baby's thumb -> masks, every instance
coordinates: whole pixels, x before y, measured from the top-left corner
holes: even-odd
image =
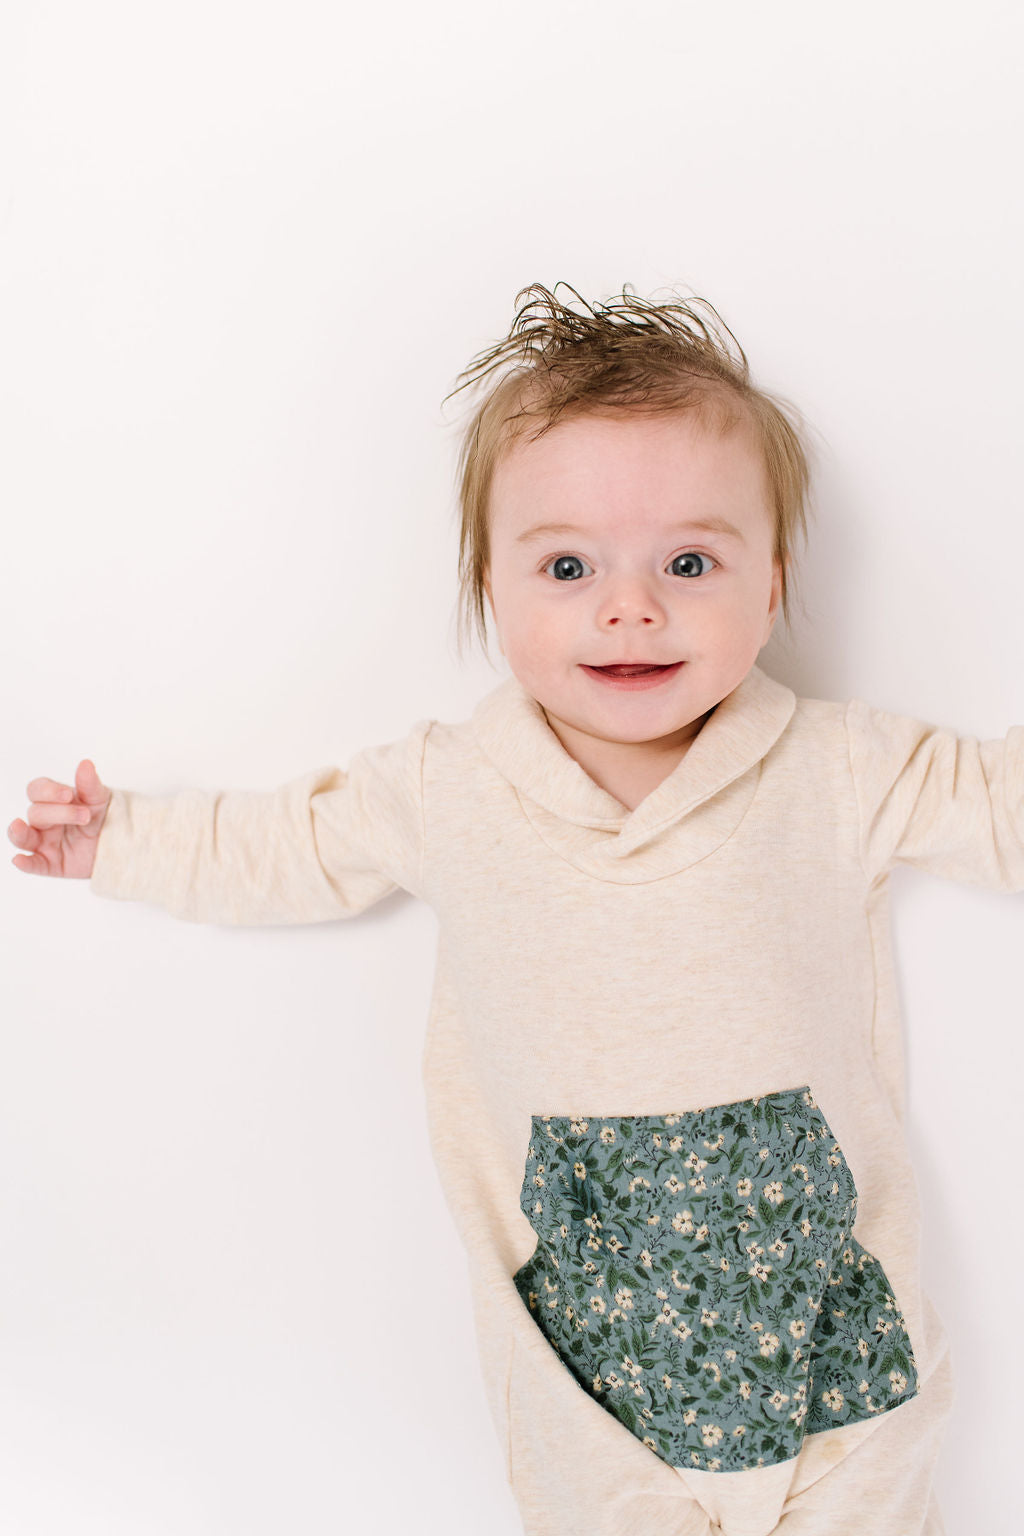
[[[75,782],[77,797],[87,805],[100,805],[107,799],[109,792],[101,782],[92,761],[87,759],[81,761],[76,771]]]

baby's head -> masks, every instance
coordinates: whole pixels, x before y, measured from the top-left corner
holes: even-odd
[[[806,533],[808,458],[794,409],[752,384],[744,352],[708,303],[700,299],[658,305],[629,293],[579,314],[536,283],[506,338],[476,357],[460,378],[473,385],[505,364],[464,429],[460,455],[460,623],[471,611],[486,649],[486,599],[511,670],[556,721],[616,742],[651,743],[693,726],[742,681],[771,633],[779,608],[788,623],[795,538]],[[673,665],[673,671],[642,687],[615,684],[594,669],[625,660]]]

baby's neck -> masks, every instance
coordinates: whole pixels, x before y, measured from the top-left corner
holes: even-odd
[[[688,743],[656,758],[640,762],[630,767],[603,764],[599,767],[587,767],[589,776],[623,805],[628,811],[632,811],[670,775],[682,760],[692,743]]]
[[[663,746],[653,742],[640,744],[603,741],[577,731],[569,732],[548,717],[545,710],[546,718],[565,749],[597,785],[618,800],[627,811],[632,811],[672,773],[685,756],[713,711],[709,711],[684,738]]]

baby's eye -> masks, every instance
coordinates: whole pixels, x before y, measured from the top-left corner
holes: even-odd
[[[680,563],[687,563],[691,565],[693,561],[702,561],[713,566],[718,564],[705,554],[695,551],[687,551],[674,557],[670,565],[670,569]],[[691,568],[677,573],[688,576],[704,574],[702,572],[694,572]]]
[[[584,564],[577,555],[566,554],[555,557],[544,567],[545,571],[554,566],[556,570],[555,580],[560,580],[562,576],[568,574],[570,579],[578,579],[571,570],[567,574],[564,568],[568,566]],[[561,575],[557,574],[558,568],[562,568]]]

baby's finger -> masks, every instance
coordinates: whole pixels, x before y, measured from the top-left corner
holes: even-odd
[[[8,836],[11,842],[21,847],[23,851],[12,858],[11,863],[18,869],[24,872],[43,874],[48,872],[47,862],[43,855],[32,851],[37,848],[41,840],[40,834],[18,818],[8,826]]]
[[[72,788],[47,777],[33,779],[27,786],[26,792],[29,799],[35,801],[69,801],[73,798],[74,792]]]
[[[86,806],[45,802],[32,803],[26,815],[26,821],[31,827],[44,829],[61,825],[82,825],[89,821],[93,813]]]
[[[40,874],[48,874],[49,870],[46,860],[42,854],[19,854],[12,858],[11,863],[18,869],[25,872]]]

